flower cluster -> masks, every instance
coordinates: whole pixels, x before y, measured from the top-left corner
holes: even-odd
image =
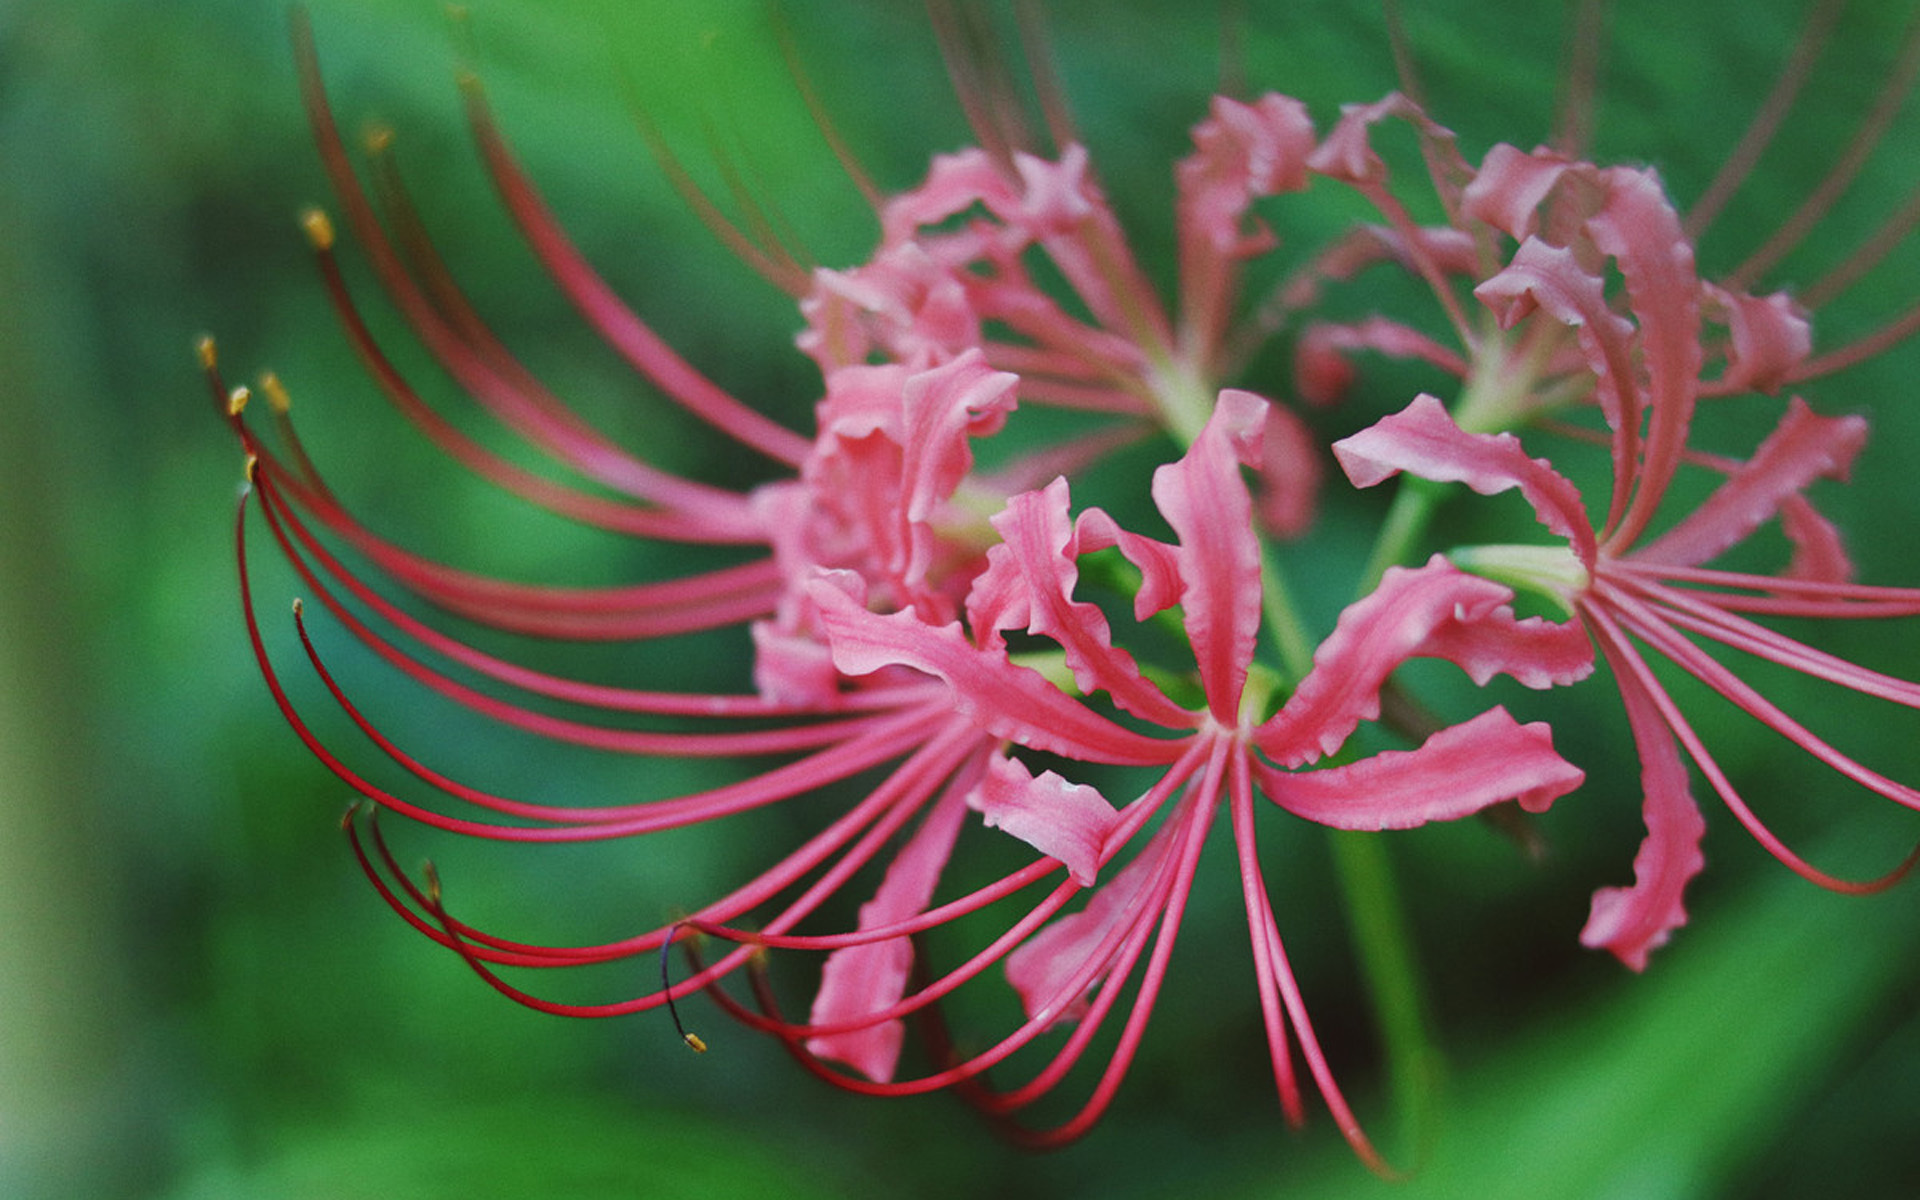
[[[1176,304],[1151,284],[1080,143],[1039,154],[1019,132],[982,121],[979,147],[935,159],[922,182],[878,205],[879,243],[865,263],[803,275],[772,251],[743,248],[800,297],[801,346],[822,375],[812,431],[790,430],[706,380],[626,307],[562,233],[469,82],[467,111],[500,198],[565,296],[640,376],[778,476],[749,489],[706,484],[667,472],[595,430],[522,365],[476,314],[420,229],[383,143],[373,145],[374,195],[364,190],[302,39],[303,84],[317,142],[345,219],[388,298],[447,374],[571,481],[523,468],[430,408],[376,338],[335,261],[332,219],[315,209],[304,222],[346,334],[393,405],[465,468],[559,517],[653,543],[730,548],[733,565],[615,588],[543,586],[484,577],[394,544],[355,517],[299,444],[278,382],[263,385],[275,428],[262,431],[203,345],[207,375],[248,455],[250,487],[236,538],[246,594],[249,505],[316,602],[350,634],[417,684],[501,722],[564,743],[654,758],[715,758],[753,765],[736,781],[643,803],[557,807],[502,796],[440,773],[375,727],[299,628],[318,678],[362,734],[440,805],[382,785],[330,748],[285,689],[247,597],[247,627],[273,697],[310,750],[367,802],[346,820],[360,862],[394,910],[513,999],[559,1014],[605,1016],[657,1008],[702,991],[837,1084],[877,1095],[953,1088],[1008,1123],[1105,1047],[1084,1103],[1055,1124],[1016,1131],[1042,1145],[1076,1137],[1101,1116],[1132,1061],[1167,973],[1209,832],[1229,828],[1272,1071],[1285,1112],[1302,1115],[1301,1065],[1362,1158],[1380,1163],[1338,1087],[1290,967],[1255,834],[1271,812],[1342,831],[1402,829],[1513,804],[1538,813],[1583,783],[1547,728],[1490,701],[1437,720],[1409,696],[1400,668],[1418,659],[1449,663],[1477,686],[1504,675],[1524,689],[1582,688],[1603,661],[1640,757],[1647,833],[1629,885],[1601,890],[1581,939],[1639,970],[1681,923],[1704,829],[1687,762],[1771,854],[1824,887],[1867,888],[1805,862],[1754,815],[1646,659],[1650,649],[1856,783],[1910,808],[1920,794],[1836,750],[1699,645],[1702,639],[1901,705],[1920,708],[1920,686],[1821,653],[1755,617],[1860,618],[1920,615],[1920,590],[1861,585],[1808,487],[1843,474],[1866,440],[1865,421],[1785,401],[1766,436],[1735,456],[1693,444],[1702,399],[1780,389],[1839,370],[1911,332],[1913,313],[1861,343],[1815,355],[1810,311],[1791,296],[1699,276],[1691,228],[1653,171],[1583,162],[1578,146],[1492,148],[1475,165],[1426,111],[1402,94],[1345,109],[1323,134],[1297,99],[1216,97],[1175,167]],[[399,868],[371,814],[385,810],[449,832],[525,843],[616,839],[703,824],[825,794],[831,818],[752,877],[622,941],[586,946],[529,945],[461,920],[438,887]],[[512,634],[589,643],[733,630],[752,660],[750,689],[701,693],[614,686],[545,672],[456,636],[421,607]],[[1346,609],[1319,631],[1288,589],[1289,548],[1331,493],[1326,457],[1359,489],[1410,475]],[[1380,215],[1307,255],[1270,298],[1245,295],[1246,268],[1281,245],[1256,203],[1320,190],[1353,194]],[[1419,359],[1460,382],[1450,399],[1424,394],[1327,447],[1299,407],[1339,401],[1363,352]],[[1422,555],[1447,486],[1523,496],[1546,534]],[[518,969],[586,966],[656,955],[664,965],[659,989],[599,1003],[559,1002],[522,988]],[[1163,524],[1147,532],[1075,499],[1075,484],[1123,445],[1166,448],[1141,489]],[[1317,320],[1320,303],[1365,270],[1398,267],[1425,283],[1432,309]],[[1008,1027],[994,1040],[950,1040],[937,1012],[956,990],[996,973],[1010,986]],[[1601,442],[1608,451],[1607,502],[1593,511],[1564,470],[1522,448],[1518,430]],[[1284,329],[1294,357],[1291,395],[1232,387],[1259,344]],[[1710,565],[1777,518],[1792,558],[1773,574]],[[768,963],[819,955],[818,983],[804,1020],[782,1013]],[[1383,122],[1409,125],[1428,169],[1415,187],[1393,174],[1372,140]],[[1051,405],[1098,420],[1096,432],[1052,444],[1021,432],[1027,412]],[[1686,472],[1715,481],[1697,504],[1673,500]],[[971,866],[1012,849],[1021,864],[996,876]]]

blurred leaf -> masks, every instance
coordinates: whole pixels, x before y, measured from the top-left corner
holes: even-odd
[[[616,1107],[593,1107],[573,1099],[530,1093],[512,1099],[403,1111],[376,1107],[342,1123],[282,1129],[259,1161],[203,1169],[167,1195],[169,1200],[524,1200],[530,1197],[564,1197],[568,1200],[711,1200],[718,1197],[777,1196],[803,1200],[844,1195],[831,1177],[766,1147],[744,1130],[665,1110],[642,1112]]]

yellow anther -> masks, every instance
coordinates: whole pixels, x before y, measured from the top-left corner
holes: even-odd
[[[289,394],[275,373],[269,371],[263,373],[258,380],[260,390],[264,393],[269,404],[276,413],[285,414],[290,410],[291,402]]]
[[[244,411],[251,397],[251,392],[243,385],[234,387],[229,394],[227,404],[227,414],[231,417],[237,417]]]
[[[217,350],[214,338],[210,335],[202,335],[195,343],[196,354],[203,370],[212,371],[217,365]]]
[[[363,142],[366,152],[372,155],[381,155],[389,150],[395,138],[394,129],[383,124],[376,124],[368,127],[363,136]]]
[[[325,211],[317,207],[309,207],[300,214],[300,223],[308,238],[316,250],[326,251],[332,247],[335,237],[333,225]]]

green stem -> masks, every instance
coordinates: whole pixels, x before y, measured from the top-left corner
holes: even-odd
[[[1363,573],[1359,594],[1364,595],[1373,590],[1389,567],[1404,564],[1413,556],[1449,486],[1415,476],[1403,476]]]
[[[1328,832],[1335,866],[1349,915],[1350,931],[1389,1065],[1389,1085],[1408,1169],[1418,1165],[1431,1142],[1442,1059],[1432,1035],[1421,977],[1384,840],[1373,834],[1334,830]],[[1414,555],[1448,487],[1415,477],[1403,477],[1363,575],[1360,594],[1371,592],[1389,567],[1402,564]]]
[[[1430,1032],[1426,1000],[1385,842],[1378,835],[1336,830],[1329,832],[1336,869],[1348,901],[1349,925],[1386,1052],[1395,1116],[1400,1129],[1402,1170],[1414,1170],[1425,1156],[1432,1139],[1443,1060]]]
[[[1307,631],[1292,598],[1290,587],[1273,543],[1263,540],[1261,574],[1263,614],[1275,640],[1281,663],[1292,683],[1297,683],[1311,669],[1315,643]]]

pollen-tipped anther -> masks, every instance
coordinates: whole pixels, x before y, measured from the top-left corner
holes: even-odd
[[[210,335],[202,335],[196,340],[195,347],[196,356],[203,370],[208,371],[214,370],[217,366],[218,358],[215,339]]]
[[[660,949],[660,971],[662,990],[670,1019],[683,1042],[697,1053],[706,1053],[707,1046],[703,1039],[685,1028],[678,1012],[670,975],[670,955],[673,946],[678,939],[680,927],[676,927],[662,943]],[[691,936],[698,937],[697,931]]]
[[[322,251],[330,250],[335,240],[334,228],[330,218],[324,210],[316,206],[305,209],[300,216],[300,223],[304,232],[315,249]]]
[[[275,373],[269,371],[262,373],[258,380],[258,387],[275,413],[284,414],[290,410],[291,402],[289,394]]]
[[[383,124],[375,124],[368,127],[363,134],[363,144],[367,153],[372,156],[379,156],[390,150],[395,138],[395,133],[391,127]]]
[[[232,388],[227,397],[226,411],[229,417],[238,417],[243,412],[251,398],[251,393],[249,389],[242,385]]]

